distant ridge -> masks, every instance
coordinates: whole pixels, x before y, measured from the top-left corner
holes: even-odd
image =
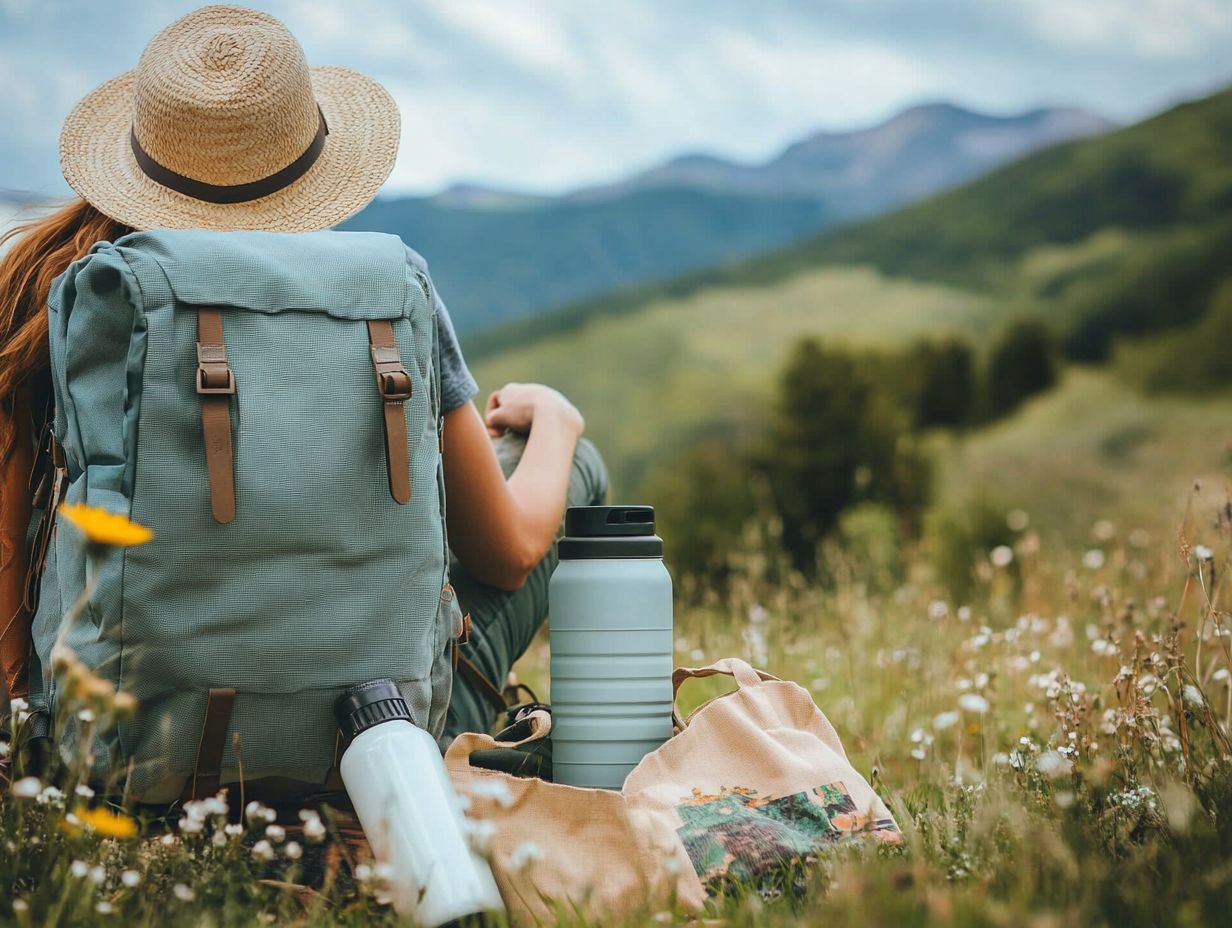
[[[1015,116],[990,116],[944,102],[913,107],[876,126],[851,132],[819,132],[792,145],[763,165],[746,165],[706,155],[687,155],[628,179],[548,198],[461,183],[434,197],[380,198],[342,227],[394,232],[425,255],[459,329],[471,332],[534,315],[619,288],[642,285],[781,248],[842,221],[878,213],[953,186],[1029,152],[1062,141],[1101,132],[1112,124],[1100,117],[1071,108],[1040,109]]]

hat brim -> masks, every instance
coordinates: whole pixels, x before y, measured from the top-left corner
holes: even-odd
[[[134,103],[132,70],[105,83],[81,100],[67,118],[60,135],[60,158],[63,175],[74,190],[104,214],[135,229],[168,228],[201,228],[219,230],[314,231],[331,227],[354,215],[373,199],[389,175],[397,158],[401,124],[396,103],[379,82],[341,66],[310,68],[312,89],[330,130],[323,149],[315,164],[301,177],[283,189],[259,199],[233,204],[214,204],[173,191],[146,176],[135,161],[130,142]]]

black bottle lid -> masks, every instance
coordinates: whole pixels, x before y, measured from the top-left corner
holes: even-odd
[[[558,551],[560,559],[615,558],[661,558],[663,554],[663,542],[655,533],[654,508],[643,505],[569,507],[565,517],[565,536],[559,540]]]
[[[413,721],[407,705],[395,683],[389,679],[378,679],[351,687],[336,699],[334,706],[335,717],[344,736],[348,740],[369,729],[385,722],[397,720]]]

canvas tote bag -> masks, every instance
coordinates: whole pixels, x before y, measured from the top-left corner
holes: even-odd
[[[516,922],[549,923],[565,912],[609,919],[672,905],[690,912],[700,911],[709,895],[733,885],[754,886],[773,881],[785,865],[841,842],[861,837],[898,842],[902,835],[884,803],[848,760],[834,728],[802,687],[769,675],[733,657],[703,668],[677,668],[672,679],[675,691],[688,679],[722,674],[733,677],[737,688],[702,705],[678,725],[678,733],[631,772],[621,792],[575,788],[469,766],[473,752],[499,746],[489,735],[461,735],[447,751],[446,764],[458,790],[471,798],[471,814],[490,835],[489,851],[502,896]],[[530,740],[546,737],[550,722],[543,712]]]

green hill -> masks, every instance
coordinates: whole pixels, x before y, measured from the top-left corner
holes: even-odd
[[[1076,359],[1100,358],[1125,337],[1190,324],[1205,314],[1219,285],[1232,274],[1232,94],[1227,91],[1106,136],[1064,145],[1028,157],[981,180],[880,219],[839,229],[777,254],[600,300],[467,341],[467,349],[485,389],[512,379],[549,381],[577,400],[612,464],[618,494],[633,494],[652,467],[670,459],[671,451],[703,437],[728,438],[755,426],[765,410],[772,374],[788,347],[802,335],[815,334],[831,340],[887,346],[947,330],[966,333],[980,344],[1008,319],[1032,314],[1050,321]],[[1118,403],[1132,403],[1132,391],[1117,391]]]

